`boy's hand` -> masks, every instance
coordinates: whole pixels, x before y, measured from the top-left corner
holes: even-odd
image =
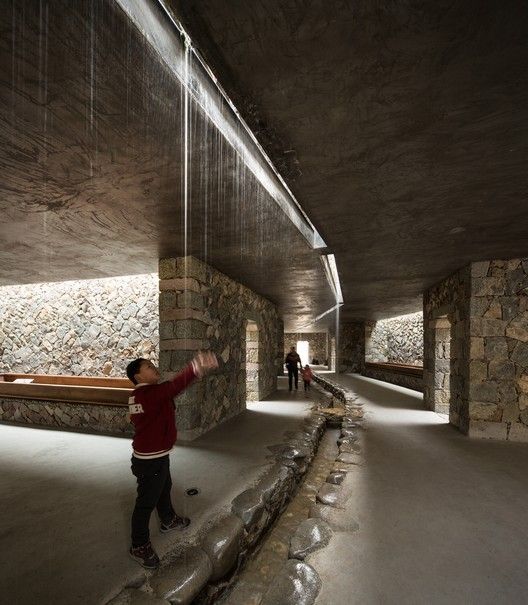
[[[203,351],[205,352],[200,352],[193,358],[192,362],[194,371],[197,377],[200,378],[209,372],[217,368],[218,368],[218,362],[215,354],[211,352]]]

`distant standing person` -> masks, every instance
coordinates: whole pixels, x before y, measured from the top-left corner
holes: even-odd
[[[289,391],[292,391],[292,383],[294,377],[295,385],[295,389],[298,390],[298,370],[301,369],[302,371],[302,363],[300,357],[296,351],[295,347],[293,345],[290,350],[285,359],[285,364],[288,371]]]
[[[188,518],[178,516],[173,508],[171,500],[171,479],[169,465],[169,454],[175,443],[177,435],[175,423],[173,398],[210,371],[218,367],[216,356],[210,352],[198,353],[186,367],[170,381],[158,383],[160,376],[158,369],[148,360],[141,358],[135,360],[128,364],[126,371],[128,377],[136,387],[129,399],[129,411],[131,420],[135,428],[135,433],[133,441],[132,472],[137,479],[137,497],[131,523],[132,545],[129,552],[131,557],[147,569],[153,569],[159,566],[159,559],[150,542],[149,523],[152,511],[156,508],[158,513],[161,533],[184,529],[191,523]]]

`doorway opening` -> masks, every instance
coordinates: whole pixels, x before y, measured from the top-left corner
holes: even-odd
[[[301,360],[303,366],[310,363],[310,359],[309,352],[310,354],[309,345],[309,341],[297,341],[296,349],[299,356]]]
[[[434,362],[433,367],[434,383],[433,410],[439,414],[448,415],[450,411],[451,391],[451,322],[448,316],[445,315],[435,320],[434,327]]]
[[[251,320],[247,320],[245,334],[245,347],[246,389],[246,401],[257,401],[260,399],[259,394],[259,332],[257,323]]]

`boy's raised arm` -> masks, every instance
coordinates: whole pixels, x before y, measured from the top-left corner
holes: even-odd
[[[218,367],[218,362],[215,354],[211,352],[199,352],[183,370],[177,374],[169,381],[158,384],[156,388],[162,396],[170,396],[175,397],[193,383],[195,379],[199,379]]]

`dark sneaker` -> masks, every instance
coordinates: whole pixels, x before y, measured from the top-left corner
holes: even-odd
[[[158,556],[155,551],[154,551],[150,542],[149,542],[144,545],[136,548],[132,547],[130,548],[129,553],[131,557],[146,569],[156,569],[159,565],[160,561]]]
[[[171,522],[167,524],[161,524],[160,529],[160,533],[167,533],[176,530],[183,530],[187,528],[190,523],[190,519],[185,517],[180,517],[177,515],[175,515]]]

